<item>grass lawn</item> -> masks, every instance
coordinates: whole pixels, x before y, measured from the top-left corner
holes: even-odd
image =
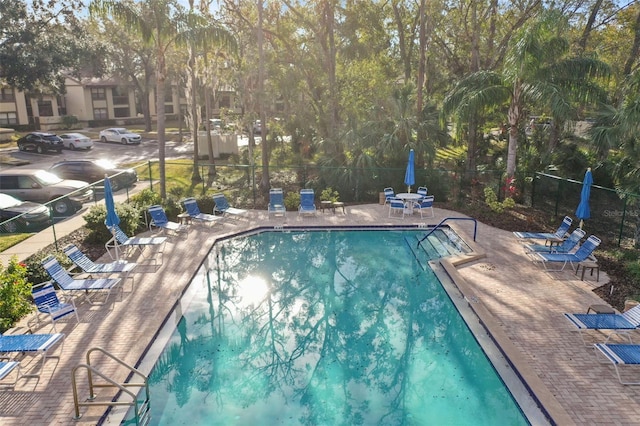
[[[14,234],[4,235],[0,234],[0,252],[4,251],[11,247],[32,236],[34,234],[28,233],[23,233],[19,234]]]

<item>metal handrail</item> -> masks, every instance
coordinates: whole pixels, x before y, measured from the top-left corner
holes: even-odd
[[[99,347],[95,347],[88,350],[86,356],[87,363],[78,365],[72,370],[72,381],[75,415],[74,419],[80,419],[81,415],[78,409],[82,406],[100,405],[109,406],[135,406],[136,423],[141,412],[139,412],[139,404],[137,396],[126,387],[132,387],[145,388],[146,396],[146,401],[148,404],[149,392],[148,377],[137,369],[131,366],[104,349]],[[140,383],[136,382],[118,383],[107,377],[95,368],[91,366],[91,353],[98,351],[127,369],[133,374],[139,375],[144,381]],[[128,395],[132,398],[132,402],[119,402],[111,401],[99,403],[93,401],[96,397],[94,390],[97,387],[115,387]],[[82,368],[87,369],[90,395],[88,400],[93,402],[79,402],[76,381],[76,372]],[[110,384],[93,384],[93,376],[94,373]]]
[[[417,248],[419,248],[421,243],[437,229],[447,221],[450,220],[470,220],[474,222],[474,228],[473,239],[474,243],[476,241],[477,229],[477,220],[473,218],[459,217],[447,217],[441,221],[432,229],[421,239],[418,241]]]

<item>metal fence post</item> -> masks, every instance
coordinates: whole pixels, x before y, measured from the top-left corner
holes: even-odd
[[[556,196],[555,209],[554,216],[557,217],[558,215],[558,210],[560,198],[561,189],[563,184],[564,180],[560,180],[558,186]]]
[[[618,248],[621,244],[621,241],[623,233],[624,224],[626,215],[627,200],[626,196],[624,199],[623,197],[623,211],[619,229]]]
[[[148,164],[148,170],[150,186],[150,190],[153,191],[152,175],[151,166],[152,168],[151,162],[149,159]]]

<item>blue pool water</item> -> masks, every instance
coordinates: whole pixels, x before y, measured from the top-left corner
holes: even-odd
[[[423,270],[407,245],[425,231],[333,231],[329,232],[265,232],[218,243],[190,286],[179,323],[151,373],[151,425],[524,425],[528,422],[431,270]]]

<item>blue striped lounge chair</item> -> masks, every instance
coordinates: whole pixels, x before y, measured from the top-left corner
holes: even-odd
[[[0,356],[10,358],[9,354],[32,353],[41,354],[42,358],[42,364],[40,371],[45,363],[47,358],[52,358],[48,354],[49,350],[64,338],[64,334],[59,333],[53,334],[46,334],[0,335]],[[39,377],[39,374],[30,374],[28,375],[23,375],[20,377]]]
[[[177,223],[169,220],[164,209],[161,205],[153,205],[148,207],[148,212],[151,218],[149,225],[149,229],[152,231],[156,229],[159,229],[165,232],[171,232],[177,235],[179,234],[183,234],[188,236],[188,226]]]
[[[0,361],[0,388],[7,389],[14,388],[17,381],[20,377],[20,366],[19,362],[15,361]],[[6,382],[5,379],[15,370],[16,374],[12,382]]]
[[[593,257],[592,254],[602,241],[592,234],[574,253],[535,253],[535,257],[534,261],[541,262],[547,271],[563,271],[568,263],[575,270],[575,265]],[[556,265],[561,264],[560,268],[550,269],[550,265]]]
[[[584,337],[584,333],[590,330],[607,330],[611,331],[607,338],[607,342],[611,336],[618,334],[626,334],[631,344],[631,340],[629,332],[637,329],[640,325],[640,304],[630,309],[623,313],[598,313],[594,314],[564,313],[565,317],[579,330],[584,344],[587,344]]]
[[[199,208],[196,199],[192,197],[181,200],[189,217],[193,222],[214,224],[222,219],[221,217],[212,214],[202,213]]]
[[[69,274],[60,264],[54,256],[49,256],[41,262],[44,268],[59,287],[65,292],[71,293],[76,292],[83,292],[89,303],[94,304],[90,296],[95,292],[106,293],[105,299],[103,303],[107,302],[112,289],[121,282],[121,278],[77,279],[72,278]]]
[[[613,364],[619,382],[624,385],[640,385],[640,381],[631,381],[627,379],[623,379],[621,372],[622,366],[637,367],[640,363],[640,345],[634,344],[615,344],[599,343],[594,345],[597,354],[601,354],[600,359],[604,358],[604,362],[608,361]]]
[[[275,215],[273,216],[279,215],[286,216],[286,208],[284,203],[284,199],[283,190],[280,188],[271,188],[269,194],[270,198],[268,206],[268,216]]]
[[[213,195],[213,199],[215,204],[214,209],[214,213],[218,212],[224,216],[222,217],[227,217],[231,216],[236,217],[242,216],[246,214],[248,210],[237,208],[230,206],[224,194],[219,193]]]
[[[73,314],[75,317],[77,322],[79,323],[79,319],[74,301],[71,298],[68,303],[60,301],[54,288],[50,282],[46,282],[32,287],[32,295],[37,311],[34,319],[40,324],[40,314],[48,315],[51,320],[54,332],[56,329],[55,322],[59,319]]]
[[[137,250],[145,257],[145,248],[156,248],[155,253],[162,255],[168,237],[129,237],[117,224],[109,228],[109,229],[113,236],[105,245],[105,247],[112,259],[119,259],[118,253],[123,250],[126,255],[130,255],[132,251]],[[148,260],[152,260],[157,263],[156,257],[152,257]],[[117,254],[114,256],[111,249]]]
[[[559,245],[535,244],[527,244],[523,246],[526,254],[530,255],[533,253],[569,253],[577,246],[585,235],[585,233],[582,229],[578,228],[572,232],[570,236]]]
[[[106,263],[95,263],[90,259],[73,244],[70,244],[63,249],[65,253],[75,265],[81,269],[85,273],[89,274],[90,276],[94,274],[99,275],[103,275],[120,274],[125,279],[129,278],[129,274],[136,268],[137,264],[132,262],[121,261],[117,261]],[[132,281],[133,283],[133,276],[131,276]]]
[[[315,202],[315,194],[313,189],[300,189],[300,196],[299,215],[303,215],[307,214],[314,215],[317,213]]]
[[[572,219],[570,217],[566,216],[556,231],[552,233],[521,232],[513,232],[514,236],[520,240],[527,240],[534,239],[545,240],[546,243],[561,242],[567,235],[570,227],[572,223]]]

